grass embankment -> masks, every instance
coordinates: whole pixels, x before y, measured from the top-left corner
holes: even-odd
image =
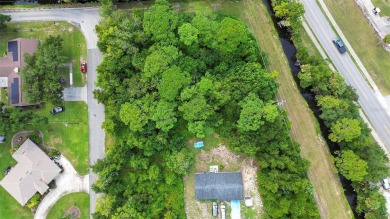
[[[342,0],[338,1],[328,0],[323,0],[334,18],[365,67],[377,85],[384,95],[390,94],[390,74],[388,74],[390,67],[390,53],[386,52],[382,46],[382,41],[377,38],[374,31],[370,26],[369,22],[362,13],[357,5],[356,6],[355,0]]]
[[[380,16],[390,16],[390,0],[371,0],[374,6],[380,8],[381,12],[380,11]]]
[[[0,53],[1,55],[5,54],[7,47],[7,42],[12,39],[20,37],[25,38],[35,38],[43,41],[47,36],[52,35],[60,35],[63,40],[63,46],[64,52],[63,54],[66,58],[66,62],[73,62],[73,80],[74,86],[83,86],[86,82],[86,77],[81,73],[80,68],[80,59],[86,59],[87,55],[86,44],[84,37],[80,30],[71,24],[66,22],[57,22],[25,22],[7,23],[7,29],[0,30]],[[67,80],[69,80],[69,72],[67,75]]]
[[[88,174],[89,165],[88,152],[89,151],[88,144],[88,106],[83,102],[64,102],[65,111],[56,115],[51,115],[50,111],[54,106],[50,104],[43,105],[42,108],[37,111],[37,114],[43,115],[49,118],[49,123],[41,128],[44,138],[45,145],[56,148],[69,159],[76,171],[81,175]]]
[[[89,195],[86,193],[74,193],[64,196],[57,201],[55,205],[51,208],[47,217],[49,219],[53,219],[64,218],[66,212],[69,208],[73,206],[77,207],[80,211],[80,215],[79,215],[78,219],[88,219],[89,217],[89,205],[90,207],[89,199]]]
[[[336,173],[333,170],[334,168],[328,148],[321,136],[317,122],[314,116],[299,92],[297,86],[294,81],[287,61],[282,49],[277,33],[269,16],[266,9],[261,0],[244,0],[240,2],[222,1],[200,2],[219,12],[239,17],[245,22],[257,40],[260,46],[269,56],[270,65],[268,71],[277,70],[279,73],[278,82],[280,86],[279,91],[279,100],[286,100],[282,107],[289,113],[289,119],[292,123],[292,129],[293,139],[301,145],[301,151],[302,157],[309,161],[311,165],[308,173],[315,190],[315,198],[323,218],[352,218],[353,216],[345,197],[339,180]],[[303,34],[307,42],[311,41],[304,32]],[[195,7],[195,5],[190,3],[189,6]],[[312,44],[309,48],[315,48]]]

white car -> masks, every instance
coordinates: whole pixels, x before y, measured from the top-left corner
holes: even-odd
[[[224,204],[222,202],[221,207],[221,219],[226,219],[226,208]]]

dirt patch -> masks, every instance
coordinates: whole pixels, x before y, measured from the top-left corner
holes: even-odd
[[[257,176],[258,164],[254,159],[239,155],[233,152],[223,145],[222,145],[209,151],[202,150],[195,158],[195,164],[192,171],[184,177],[185,185],[184,191],[185,195],[185,208],[188,219],[213,218],[211,214],[211,201],[198,201],[195,199],[194,182],[194,174],[197,172],[209,172],[209,165],[219,165],[219,172],[226,172],[241,171],[243,177],[244,195],[252,197],[253,203],[254,205],[252,210],[256,212],[256,216],[253,218],[260,218],[260,214],[262,210],[262,203],[258,188]],[[242,216],[246,207],[242,204]],[[230,203],[225,203],[226,206],[230,206]],[[229,216],[231,211],[226,211]]]
[[[75,206],[72,206],[68,209],[67,209],[64,215],[64,216],[68,216],[71,219],[75,219],[80,217],[80,210],[79,208]]]

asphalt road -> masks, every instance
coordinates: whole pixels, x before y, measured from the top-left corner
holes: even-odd
[[[102,159],[104,157],[105,145],[105,134],[101,126],[104,119],[104,105],[98,103],[93,96],[93,90],[98,89],[95,85],[96,78],[97,76],[96,67],[101,63],[102,55],[97,47],[97,42],[98,38],[94,30],[95,26],[98,22],[100,18],[97,8],[77,8],[73,9],[52,9],[30,10],[26,10],[11,12],[7,12],[1,11],[1,13],[11,15],[13,22],[24,21],[67,21],[79,26],[85,37],[87,44],[88,53],[87,55],[88,62],[87,89],[88,87],[87,95],[89,126],[89,161],[92,166],[98,159]],[[90,187],[90,207],[91,214],[95,211],[96,195]],[[90,186],[96,180],[96,175],[90,170]]]
[[[376,132],[389,152],[390,150],[390,117],[387,111],[388,106],[384,103],[383,98],[370,87],[352,60],[349,54],[340,54],[333,44],[332,39],[336,37],[336,34],[315,1],[311,0],[300,0],[304,5],[306,12],[304,16],[319,41],[337,69],[342,75],[345,78],[346,82],[354,88],[359,96],[359,103],[367,116]]]

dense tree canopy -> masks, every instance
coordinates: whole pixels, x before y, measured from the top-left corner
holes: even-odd
[[[307,177],[307,162],[301,159],[298,145],[290,140],[289,125],[285,112],[281,111],[273,101],[277,91],[276,72],[268,73],[264,68],[267,63],[266,55],[261,51],[243,23],[233,18],[211,13],[207,10],[200,10],[195,13],[181,14],[174,11],[169,3],[163,0],[158,0],[146,12],[135,10],[131,13],[120,11],[103,10],[107,15],[96,28],[99,38],[98,46],[103,53],[103,61],[98,68],[98,86],[103,89],[94,91],[96,98],[105,105],[106,115],[103,126],[107,132],[115,137],[115,142],[110,145],[105,158],[92,167],[100,175],[93,187],[95,191],[106,193],[99,199],[94,218],[147,218],[185,218],[183,198],[183,183],[182,176],[187,173],[194,160],[194,155],[186,147],[186,141],[194,137],[202,138],[216,132],[225,138],[233,149],[259,158],[262,167],[259,173],[261,190],[267,214],[274,218],[319,218],[311,191],[311,187]],[[280,208],[280,200],[284,204]]]
[[[33,54],[25,54],[25,58],[26,66],[21,69],[21,74],[24,80],[23,89],[27,101],[31,103],[37,103],[45,101],[55,103],[61,101],[62,97],[63,87],[60,81],[61,76],[60,75],[59,68],[63,65],[64,59],[62,48],[62,40],[60,36],[49,36],[45,41],[38,45],[37,51]]]

